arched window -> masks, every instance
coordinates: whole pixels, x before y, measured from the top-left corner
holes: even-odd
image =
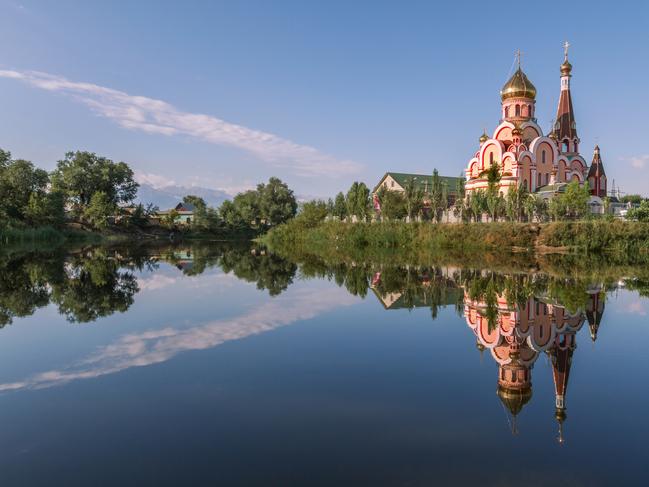
[[[520,105],[517,104],[515,107],[515,114],[518,118],[520,115]]]
[[[509,116],[509,106],[505,107],[505,118],[508,118]]]
[[[541,174],[537,174],[537,187],[540,187],[541,185]]]
[[[493,164],[494,157],[493,156],[493,152],[491,152],[489,156],[489,159],[490,165]]]
[[[550,174],[546,173],[545,178],[545,183],[546,185],[549,184],[549,175]]]
[[[568,152],[569,150],[569,143],[568,141],[564,141],[563,144],[563,152]]]
[[[533,115],[533,109],[532,105],[528,105],[528,113],[529,117],[532,117]]]
[[[544,149],[541,153],[541,159],[542,164],[545,164],[546,162],[546,153]]]
[[[524,187],[529,190],[530,188],[528,187],[528,183],[527,179],[524,179],[523,184]]]

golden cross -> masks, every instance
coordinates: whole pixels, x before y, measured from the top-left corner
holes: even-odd
[[[516,53],[517,62],[519,69],[521,65],[521,61],[522,53],[520,49],[518,49],[517,48]]]
[[[567,41],[565,41],[563,46],[564,48],[564,55],[566,62],[568,58],[568,50],[570,46],[569,42]]]

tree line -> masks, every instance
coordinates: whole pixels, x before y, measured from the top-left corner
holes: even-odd
[[[160,210],[152,205],[134,204],[139,186],[135,180],[133,170],[124,162],[117,162],[90,152],[83,151],[69,152],[58,162],[54,171],[48,172],[35,166],[31,161],[12,158],[11,152],[0,150],[0,229],[17,228],[59,227],[69,221],[81,223],[96,229],[103,229],[111,225],[144,227],[150,225]],[[189,229],[199,231],[223,231],[252,230],[257,231],[283,223],[295,216],[298,205],[293,191],[280,179],[271,177],[267,183],[260,184],[254,189],[237,194],[232,200],[227,200],[217,208],[209,207],[202,198],[192,195],[185,196],[183,202],[194,204],[195,212]],[[160,223],[169,228],[176,228],[178,213],[172,210],[165,214]]]

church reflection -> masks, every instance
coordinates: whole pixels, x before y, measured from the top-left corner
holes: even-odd
[[[586,309],[571,312],[555,300],[539,296],[532,296],[522,303],[511,304],[504,294],[496,294],[495,314],[486,301],[473,299],[466,292],[464,312],[466,322],[475,335],[477,350],[489,352],[498,365],[498,377],[497,394],[510,414],[512,433],[517,433],[516,417],[532,398],[532,370],[541,353],[548,356],[552,367],[555,396],[555,417],[558,423],[559,432],[558,441],[563,442],[563,423],[567,419],[566,402],[571,365],[577,345],[576,335],[587,322],[591,338],[595,342],[604,309],[604,295],[601,288],[591,286],[588,290]]]
[[[390,285],[394,278],[384,270],[375,273],[371,282],[372,290],[386,310],[427,307],[435,310],[433,317],[437,315],[437,307],[454,305],[474,334],[477,348],[482,355],[487,351],[498,365],[497,394],[505,408],[512,433],[518,434],[517,416],[532,399],[533,393],[532,369],[541,355],[545,355],[552,367],[555,398],[555,418],[558,424],[558,442],[564,443],[563,426],[567,418],[566,398],[572,361],[577,345],[577,335],[582,328],[587,328],[592,342],[596,340],[605,306],[606,286],[551,278],[541,275],[505,275],[500,273],[464,270],[453,268],[418,268],[402,270],[401,274],[408,274],[408,286]],[[434,287],[443,288],[445,292],[430,293]]]

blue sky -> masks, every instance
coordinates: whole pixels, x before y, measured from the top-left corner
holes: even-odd
[[[646,138],[649,107],[648,5],[644,2],[544,2],[495,7],[488,2],[398,2],[354,1],[119,2],[0,0],[0,146],[51,170],[67,150],[87,149],[131,164],[143,180],[239,190],[276,175],[288,182],[300,195],[326,196],[347,188],[354,179],[374,185],[386,170],[428,173],[437,167],[443,175],[459,175],[474,151],[483,128],[493,130],[499,120],[499,89],[511,73],[516,48],[523,51],[523,68],[537,87],[537,115],[542,128],[548,129],[558,101],[562,42],[570,40],[573,69],[572,91],[582,150],[589,161],[594,143],[600,144],[607,174],[625,191],[649,194],[649,149]]]

